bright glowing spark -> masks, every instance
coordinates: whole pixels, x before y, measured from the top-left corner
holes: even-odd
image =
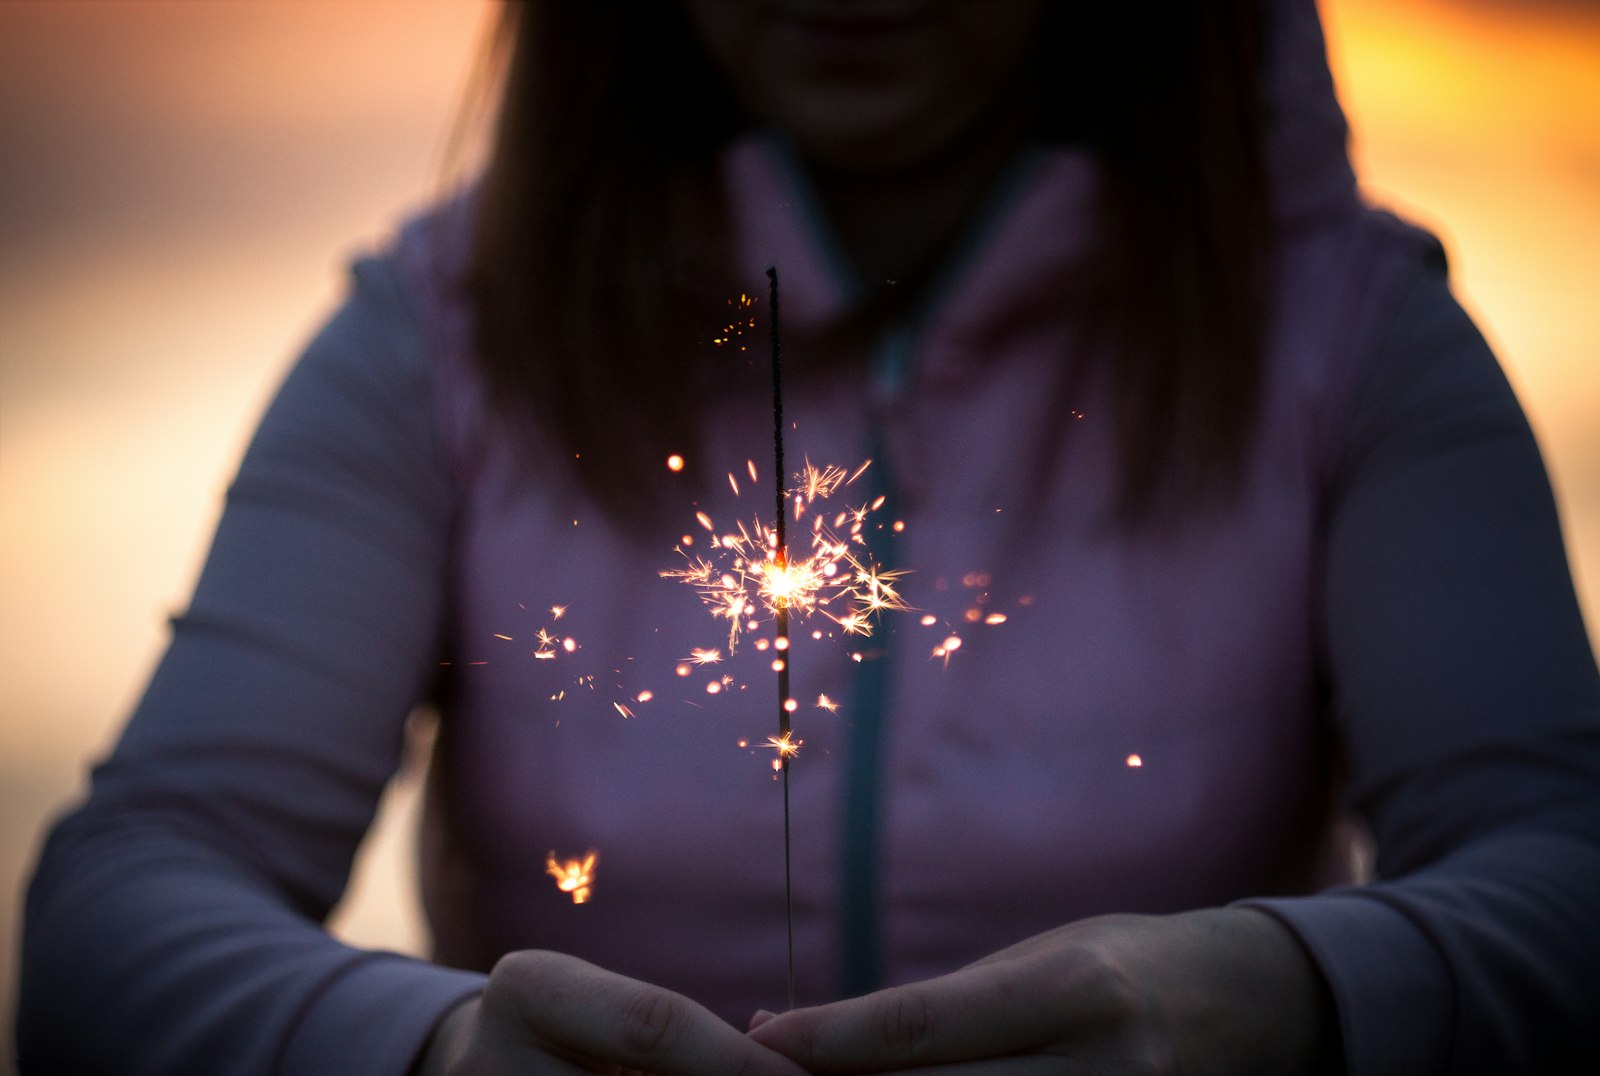
[[[908,608],[896,587],[901,572],[886,571],[869,560],[862,532],[865,521],[883,503],[881,499],[836,513],[832,526],[820,511],[814,513],[808,533],[809,551],[778,550],[775,530],[760,517],[719,533],[716,523],[703,511],[695,513],[698,523],[713,536],[708,555],[692,555],[678,547],[684,566],[659,573],[693,586],[714,617],[728,620],[728,652],[734,652],[742,631],[758,626],[766,614],[776,615],[780,609],[799,619],[817,611],[838,623],[847,634],[869,635],[878,613]],[[852,474],[837,466],[818,467],[807,461],[787,494],[797,521],[823,500],[861,475],[870,460]],[[738,484],[730,472],[729,481],[737,492]],[[753,461],[746,468],[755,475]]]
[[[635,716],[631,709],[625,705],[619,702],[613,702],[614,708],[625,718],[631,719]]]
[[[650,701],[654,697],[652,692],[648,690],[643,690],[638,693],[635,700],[640,703],[644,703]]]
[[[555,605],[550,608],[550,612],[553,619],[560,619],[567,612],[567,607],[560,605]]]
[[[945,667],[948,668],[950,655],[961,647],[962,641],[959,636],[950,635],[940,644],[933,649],[931,657],[943,659]]]
[[[720,663],[723,659],[719,650],[714,648],[692,648],[689,659],[684,659],[696,665],[704,665]]]
[[[555,880],[560,890],[571,895],[574,904],[584,904],[591,898],[594,881],[594,869],[598,860],[598,853],[591,848],[583,857],[558,862],[553,851],[547,853],[546,870]]]
[[[1138,754],[1129,754],[1125,760],[1126,764],[1129,768],[1138,768],[1142,767],[1143,763],[1142,757]]]
[[[683,456],[676,454],[671,454],[666,461],[666,465],[670,472],[680,472],[684,469],[685,462]]]
[[[992,613],[985,617],[984,623],[988,625],[997,625],[1005,623],[1007,619],[1006,614],[997,612]]]
[[[791,730],[779,736],[769,736],[763,746],[771,748],[778,752],[778,758],[773,761],[784,760],[795,757],[804,741],[795,739]]]
[[[839,704],[830,699],[825,693],[819,695],[815,706],[831,713],[837,712],[839,708]]]

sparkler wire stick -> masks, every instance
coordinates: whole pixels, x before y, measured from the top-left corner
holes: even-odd
[[[778,276],[775,266],[768,268],[770,312],[769,319],[773,393],[775,508],[776,547],[774,561],[779,571],[787,570],[788,560],[785,530],[786,516],[783,449],[783,421]],[[789,1008],[795,1009],[795,978],[789,786],[789,768],[791,760],[783,749],[778,752],[782,775],[783,795],[786,924],[788,957],[787,991]],[[788,743],[792,733],[790,717],[790,680],[789,619],[787,599],[779,598],[775,618],[779,657],[778,672],[779,738],[781,743]]]

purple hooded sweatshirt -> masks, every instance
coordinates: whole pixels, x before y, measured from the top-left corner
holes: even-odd
[[[796,620],[791,658],[800,753],[791,772],[795,930],[801,1004],[941,973],[1082,916],[1248,903],[1277,915],[1302,941],[1332,989],[1349,1072],[1380,1074],[1560,1072],[1600,1053],[1600,683],[1572,591],[1553,505],[1532,436],[1491,354],[1449,295],[1437,242],[1358,201],[1312,4],[1273,4],[1270,155],[1279,236],[1261,421],[1238,498],[1163,531],[1110,526],[1117,468],[1106,386],[1081,354],[1060,288],[1084,254],[1097,181],[1094,159],[1073,149],[1036,147],[1016,164],[932,294],[849,373],[797,381],[786,403],[789,460],[868,470],[791,527],[869,505],[857,551],[896,571],[908,610],[884,612],[867,636],[820,612]],[[123,738],[45,850],[28,900],[19,1042],[25,1070],[89,1072],[404,1072],[436,1019],[506,950],[551,948],[681,991],[734,1021],[783,1004],[785,943],[781,793],[762,742],[776,730],[771,617],[757,610],[738,638],[669,570],[719,555],[697,511],[722,535],[771,511],[770,397],[750,354],[725,348],[729,376],[691,446],[702,482],[661,470],[682,517],[608,518],[561,465],[531,466],[495,433],[468,348],[467,310],[445,285],[466,241],[461,214],[446,210],[407,227],[391,251],[357,263],[352,295],[292,372],[244,460],[194,599]],[[399,754],[407,712],[432,697],[442,713],[423,832],[423,885],[436,963],[347,948],[320,929]],[[796,342],[821,340],[861,294],[782,143],[752,135],[725,153],[745,289],[764,296],[766,266],[782,267],[784,324]],[[600,853],[591,901],[577,906],[546,873],[546,854]],[[1375,880],[1353,885],[1346,839],[1353,819],[1375,838]]]

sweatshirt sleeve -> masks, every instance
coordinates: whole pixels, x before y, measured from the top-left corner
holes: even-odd
[[[355,950],[331,938],[320,925],[345,885],[352,857],[399,758],[406,715],[427,695],[438,669],[442,596],[452,510],[422,336],[392,261],[368,258],[354,267],[352,294],[293,367],[241,463],[190,608],[174,620],[171,644],[114,751],[94,772],[88,801],[58,824],[46,843],[27,897],[17,1034],[23,1072],[403,1074],[443,1010],[481,987],[482,978],[393,954]]]
[[[1367,820],[1377,845],[1374,881],[1307,898],[1252,902],[1286,921],[1319,964],[1337,1004],[1348,1071],[1363,1076],[1600,1071],[1600,744],[1600,681],[1572,587],[1553,499],[1531,430],[1488,346],[1448,291],[1442,259],[1435,260],[1402,299],[1352,405],[1348,435],[1331,502],[1324,574],[1326,653],[1334,714],[1348,762],[1347,804]]]

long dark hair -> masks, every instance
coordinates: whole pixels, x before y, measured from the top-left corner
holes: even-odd
[[[705,304],[730,290],[727,225],[714,157],[744,122],[676,2],[530,0],[506,5],[501,28],[507,53],[503,92],[490,160],[476,197],[474,249],[464,286],[475,315],[475,350],[500,419],[541,431],[546,447],[559,450],[603,507],[636,506],[637,477],[692,439],[698,390],[666,356],[703,344],[720,308]],[[1260,394],[1273,225],[1264,155],[1261,0],[1174,5],[1153,19],[1130,5],[1049,4],[1037,55],[1039,135],[1092,148],[1104,166],[1100,243],[1077,306],[1090,313],[1089,335],[1111,360],[1125,518],[1139,518],[1168,487],[1209,494],[1236,486],[1252,436]]]

